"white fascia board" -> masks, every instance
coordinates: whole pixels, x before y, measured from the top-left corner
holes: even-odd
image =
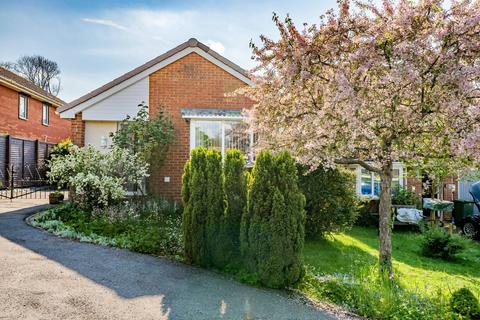
[[[250,86],[254,86],[251,80],[232,68],[215,58],[198,47],[188,47],[140,73],[124,81],[113,87],[90,99],[60,114],[62,118],[74,118],[76,113],[80,112],[94,104],[99,102],[119,91],[131,85],[155,72],[193,52],[194,52],[221,68]]]
[[[219,121],[226,120],[224,121],[233,120],[239,120],[241,121],[246,119],[246,117],[242,116],[208,116],[188,115],[186,116],[182,116],[182,118],[192,120],[204,120]]]

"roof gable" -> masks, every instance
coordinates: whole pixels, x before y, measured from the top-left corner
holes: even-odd
[[[59,98],[49,93],[25,78],[0,66],[0,84],[8,87],[20,92],[23,92],[31,95],[37,99],[41,101],[47,102],[55,107],[59,107],[67,104]]]
[[[150,61],[123,75],[66,105],[58,110],[66,117],[72,117],[77,113],[123,89],[137,82],[153,73],[178,60],[193,52],[194,52],[226,71],[247,84],[252,86],[252,82],[249,77],[247,71],[237,65],[214,51],[204,44],[193,38],[187,41]]]

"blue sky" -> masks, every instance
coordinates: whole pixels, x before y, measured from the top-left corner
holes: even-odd
[[[298,25],[304,22],[317,23],[319,16],[328,9],[336,6],[335,0],[269,1],[126,1],[58,1],[42,1],[0,0],[0,40],[1,46],[0,61],[15,61],[20,55],[40,54],[57,62],[61,68],[62,90],[59,97],[68,102],[90,91],[193,37],[198,39],[241,66],[248,69],[255,66],[250,59],[251,53],[248,46],[250,39],[258,40],[260,33],[275,37],[276,31],[271,18],[273,10],[282,16],[289,13]]]

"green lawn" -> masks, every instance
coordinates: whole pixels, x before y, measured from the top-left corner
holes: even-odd
[[[405,288],[434,297],[441,290],[442,294],[449,295],[451,291],[463,287],[469,287],[476,295],[480,297],[480,242],[471,242],[466,251],[459,260],[450,262],[423,257],[420,253],[420,234],[412,231],[401,231],[395,230],[393,236],[393,261],[399,281]],[[366,269],[375,265],[378,255],[378,239],[377,230],[368,228],[355,227],[349,232],[334,235],[326,240],[316,240],[306,241],[305,248],[305,263],[318,275],[340,274],[357,275]]]

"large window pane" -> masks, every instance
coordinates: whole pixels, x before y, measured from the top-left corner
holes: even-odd
[[[246,132],[247,127],[245,123],[239,122],[229,121],[224,122],[225,142],[225,152],[231,149],[237,149],[241,151],[246,155],[248,154],[249,150],[250,141],[250,137],[247,131]]]
[[[204,146],[202,147],[217,149],[215,150],[221,151],[222,143],[222,123],[218,121],[200,121],[195,123],[194,132],[195,130],[195,147]]]
[[[375,196],[379,196],[380,194],[380,175],[377,173],[375,173],[374,176],[374,194]]]
[[[372,195],[372,188],[371,177],[371,173],[365,169],[362,168],[361,171],[361,194],[364,195],[368,196]]]

